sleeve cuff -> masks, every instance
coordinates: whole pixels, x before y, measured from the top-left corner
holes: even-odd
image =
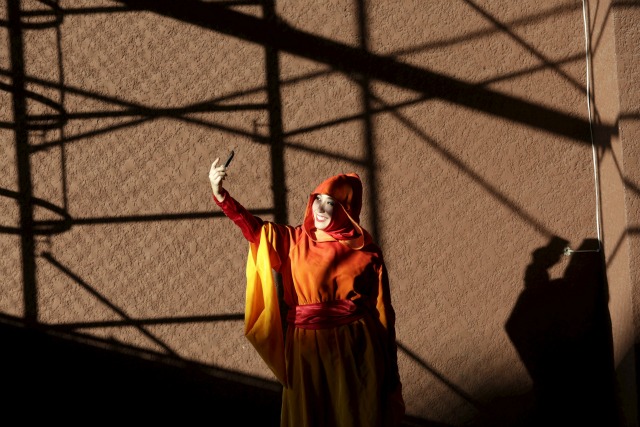
[[[228,200],[228,192],[223,188],[221,193],[223,197],[223,201],[219,201],[215,195],[215,194],[212,193],[212,196],[215,203],[220,207],[222,207]]]

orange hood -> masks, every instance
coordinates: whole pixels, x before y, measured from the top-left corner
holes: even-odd
[[[325,233],[322,233],[315,229],[313,217],[312,205],[316,195],[320,194],[324,194],[328,195],[339,202],[338,209],[342,209],[359,235],[356,239],[348,241],[340,241],[355,249],[361,249],[365,244],[365,232],[359,224],[359,219],[362,206],[362,201],[363,187],[359,176],[354,173],[336,175],[325,180],[310,194],[304,218],[303,229],[311,239],[317,241],[332,240],[331,238],[327,239]],[[324,237],[319,236],[323,234]]]

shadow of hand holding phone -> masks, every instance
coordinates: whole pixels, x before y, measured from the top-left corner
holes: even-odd
[[[524,287],[505,326],[508,335],[516,349],[533,382],[534,408],[530,426],[561,426],[584,425],[618,426],[617,391],[614,366],[611,322],[608,307],[608,290],[604,265],[597,239],[585,239],[578,250],[572,254],[562,278],[550,279],[548,270],[560,261],[569,241],[554,235],[547,245],[533,250],[531,263],[527,266],[524,277]]]

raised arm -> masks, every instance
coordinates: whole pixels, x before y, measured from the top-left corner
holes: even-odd
[[[219,164],[220,159],[216,158],[210,168],[209,177],[213,193],[214,202],[221,208],[225,215],[233,221],[241,230],[244,236],[249,242],[258,243],[260,239],[260,230],[263,224],[263,220],[249,213],[243,206],[230,196],[226,189],[222,185],[227,175],[227,169],[225,165]]]
[[[210,183],[212,188],[213,194],[218,202],[223,202],[224,198],[224,193],[223,182],[226,178],[227,174],[227,169],[224,164],[219,164],[221,158],[216,158],[212,164],[210,169],[209,176]]]

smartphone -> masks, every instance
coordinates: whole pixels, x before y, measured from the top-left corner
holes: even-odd
[[[234,150],[232,150],[224,165],[226,169],[229,166],[234,156]]]

